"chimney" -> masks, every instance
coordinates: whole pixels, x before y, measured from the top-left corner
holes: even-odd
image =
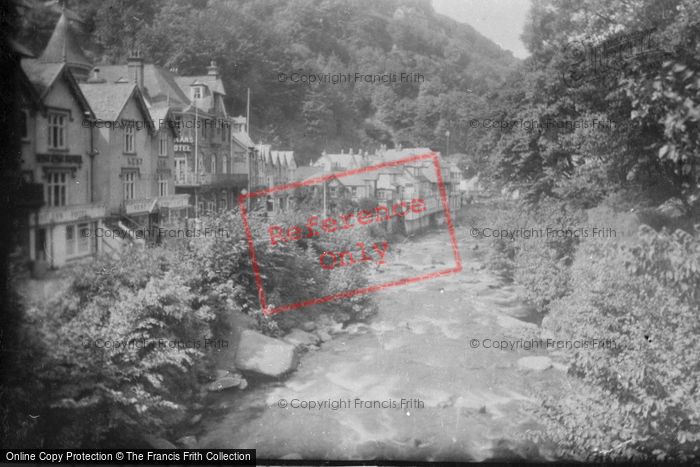
[[[139,49],[133,49],[130,55],[127,60],[129,75],[129,79],[133,82],[137,84],[142,89],[144,82],[144,63]]]
[[[219,76],[219,68],[216,61],[215,60],[211,60],[210,64],[207,68],[207,74],[216,78],[220,77]]]
[[[107,82],[106,81],[105,79],[100,77],[100,69],[96,67],[92,71],[90,76],[87,81],[88,84],[103,83]]]

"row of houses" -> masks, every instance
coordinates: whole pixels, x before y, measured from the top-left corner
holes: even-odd
[[[21,246],[17,254],[28,261],[36,272],[92,257],[101,252],[118,254],[126,242],[158,242],[160,229],[178,229],[187,225],[187,220],[207,213],[235,207],[239,194],[291,179],[296,166],[292,151],[275,151],[268,145],[254,143],[249,135],[246,117],[233,116],[226,105],[226,92],[217,62],[211,61],[204,74],[183,76],[146,61],[136,49],[124,64],[94,65],[85,57],[65,11],[61,16],[43,53],[37,58],[20,46],[22,77],[21,165],[23,178],[21,207],[24,211],[22,224],[16,229]]]
[[[347,152],[331,154],[325,153],[310,166],[298,168],[295,174],[296,181],[307,181],[328,174],[332,175],[323,185],[313,184],[310,189],[311,194],[324,205],[325,211],[336,211],[345,209],[349,206],[361,207],[374,204],[389,207],[401,202],[409,202],[416,197],[425,200],[426,210],[420,213],[410,213],[404,217],[395,217],[387,228],[392,231],[410,234],[445,222],[444,209],[441,199],[440,184],[434,162],[429,159],[420,159],[383,168],[350,175],[343,174],[347,171],[434,152],[428,148],[402,148],[388,149],[385,145],[370,155],[368,152],[355,152],[351,149]],[[457,164],[440,158],[440,171],[450,211],[455,214],[460,211],[463,205],[462,174]]]

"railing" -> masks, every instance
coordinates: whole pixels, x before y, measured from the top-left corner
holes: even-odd
[[[30,216],[30,223],[38,222],[38,225],[45,225],[55,223],[67,223],[82,220],[93,220],[105,217],[106,209],[104,205],[100,204],[77,204],[79,205],[56,206],[44,206],[40,208],[36,217]]]

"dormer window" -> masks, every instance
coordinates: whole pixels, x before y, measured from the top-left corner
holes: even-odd
[[[193,98],[195,99],[199,99],[203,97],[203,86],[194,86],[193,89]]]

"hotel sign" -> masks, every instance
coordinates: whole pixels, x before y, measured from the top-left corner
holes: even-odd
[[[106,208],[102,205],[88,204],[86,205],[81,205],[61,207],[45,207],[39,210],[38,215],[38,225],[43,225],[61,223],[69,223],[82,220],[99,219],[105,216]],[[30,219],[33,221],[35,217],[31,216]]]
[[[57,163],[78,164],[82,164],[82,156],[78,155],[58,154],[37,154],[36,157],[38,163]]]
[[[124,201],[123,205],[126,214],[142,213],[147,212],[152,212],[158,200],[157,198],[150,198],[146,199],[130,200]]]
[[[182,195],[176,195],[166,196],[158,198],[158,203],[159,207],[172,209],[175,208],[183,208],[189,206],[189,195],[184,194]]]
[[[194,142],[192,137],[183,137],[175,139],[174,144],[174,152],[191,152],[191,146]]]

